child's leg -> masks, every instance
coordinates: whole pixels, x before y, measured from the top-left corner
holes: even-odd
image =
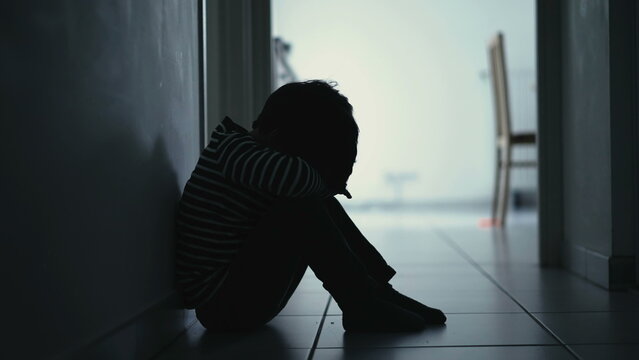
[[[336,198],[325,199],[326,207],[331,217],[343,235],[351,250],[365,267],[370,276],[381,283],[387,283],[396,273],[394,269],[388,265],[382,256],[360,231],[348,215],[340,203]]]
[[[366,267],[369,274],[382,284],[387,284],[382,292],[382,297],[407,309],[421,315],[427,323],[434,324],[443,324],[446,320],[445,315],[438,309],[429,307],[394,290],[391,285],[386,283],[395,275],[395,270],[389,266],[378,251],[368,241],[352,221],[337,199],[331,198],[326,201],[327,207],[332,218],[344,235],[349,246],[353,252]]]
[[[355,330],[411,330],[423,326],[423,320],[415,314],[375,298],[376,282],[368,276],[366,269],[352,253],[343,236],[329,214],[324,201],[317,199],[300,200],[285,200],[277,202],[272,209],[260,222],[230,267],[229,274],[214,300],[196,309],[199,320],[208,328],[226,329],[254,327],[266,323],[280,311],[299,282],[307,263],[344,311],[345,326]]]
[[[200,322],[209,330],[239,330],[252,328],[265,324],[280,312],[286,304],[301,280],[308,266],[301,254],[288,246],[291,234],[286,229],[286,216],[281,205],[276,204],[271,211],[264,215],[247,239],[230,266],[228,275],[213,299],[197,307],[196,314]]]

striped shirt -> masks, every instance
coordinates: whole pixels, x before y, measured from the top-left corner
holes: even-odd
[[[196,167],[186,185],[180,201],[177,217],[178,236],[176,254],[176,273],[178,287],[182,293],[185,308],[193,308],[213,297],[227,275],[229,265],[241,247],[244,240],[270,206],[275,198],[284,197],[327,196],[331,195],[318,173],[301,158],[282,153],[260,144],[244,129],[226,117],[213,132],[209,144],[202,152]]]

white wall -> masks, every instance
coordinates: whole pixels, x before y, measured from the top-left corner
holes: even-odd
[[[414,201],[486,201],[491,197],[494,165],[494,124],[489,81],[479,75],[487,69],[487,43],[497,30],[504,31],[506,38],[507,64],[512,69],[534,69],[534,0],[409,0],[392,1],[362,0],[273,0],[273,35],[282,37],[293,45],[290,62],[299,77],[304,79],[323,78],[338,81],[340,90],[351,100],[361,131],[359,154],[354,173],[348,185],[355,200],[391,199],[394,193],[384,178],[386,172],[416,172],[419,179],[407,185],[405,193]]]

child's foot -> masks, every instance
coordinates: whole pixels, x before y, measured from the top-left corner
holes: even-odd
[[[447,319],[443,312],[441,310],[429,307],[417,301],[398,292],[389,284],[382,290],[381,297],[384,299],[412,312],[419,314],[427,324],[444,324]]]
[[[422,316],[415,313],[390,302],[380,299],[373,299],[369,304],[363,304],[359,307],[343,311],[342,323],[345,330],[349,332],[389,332],[412,331],[418,331],[424,328],[425,322]]]

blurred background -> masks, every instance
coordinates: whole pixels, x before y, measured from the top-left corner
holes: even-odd
[[[400,1],[334,0],[272,0],[272,31],[274,36],[276,87],[293,80],[324,79],[336,81],[341,92],[347,96],[354,107],[355,117],[360,127],[359,155],[349,185],[353,198],[342,203],[352,210],[438,210],[471,211],[471,219],[489,216],[496,162],[495,153],[496,126],[489,73],[488,42],[500,30],[504,35],[513,131],[536,131],[535,1],[531,0],[404,0]],[[511,177],[511,209],[534,209],[536,196],[536,168],[513,169]],[[514,159],[536,159],[536,148],[531,146],[514,149]]]

